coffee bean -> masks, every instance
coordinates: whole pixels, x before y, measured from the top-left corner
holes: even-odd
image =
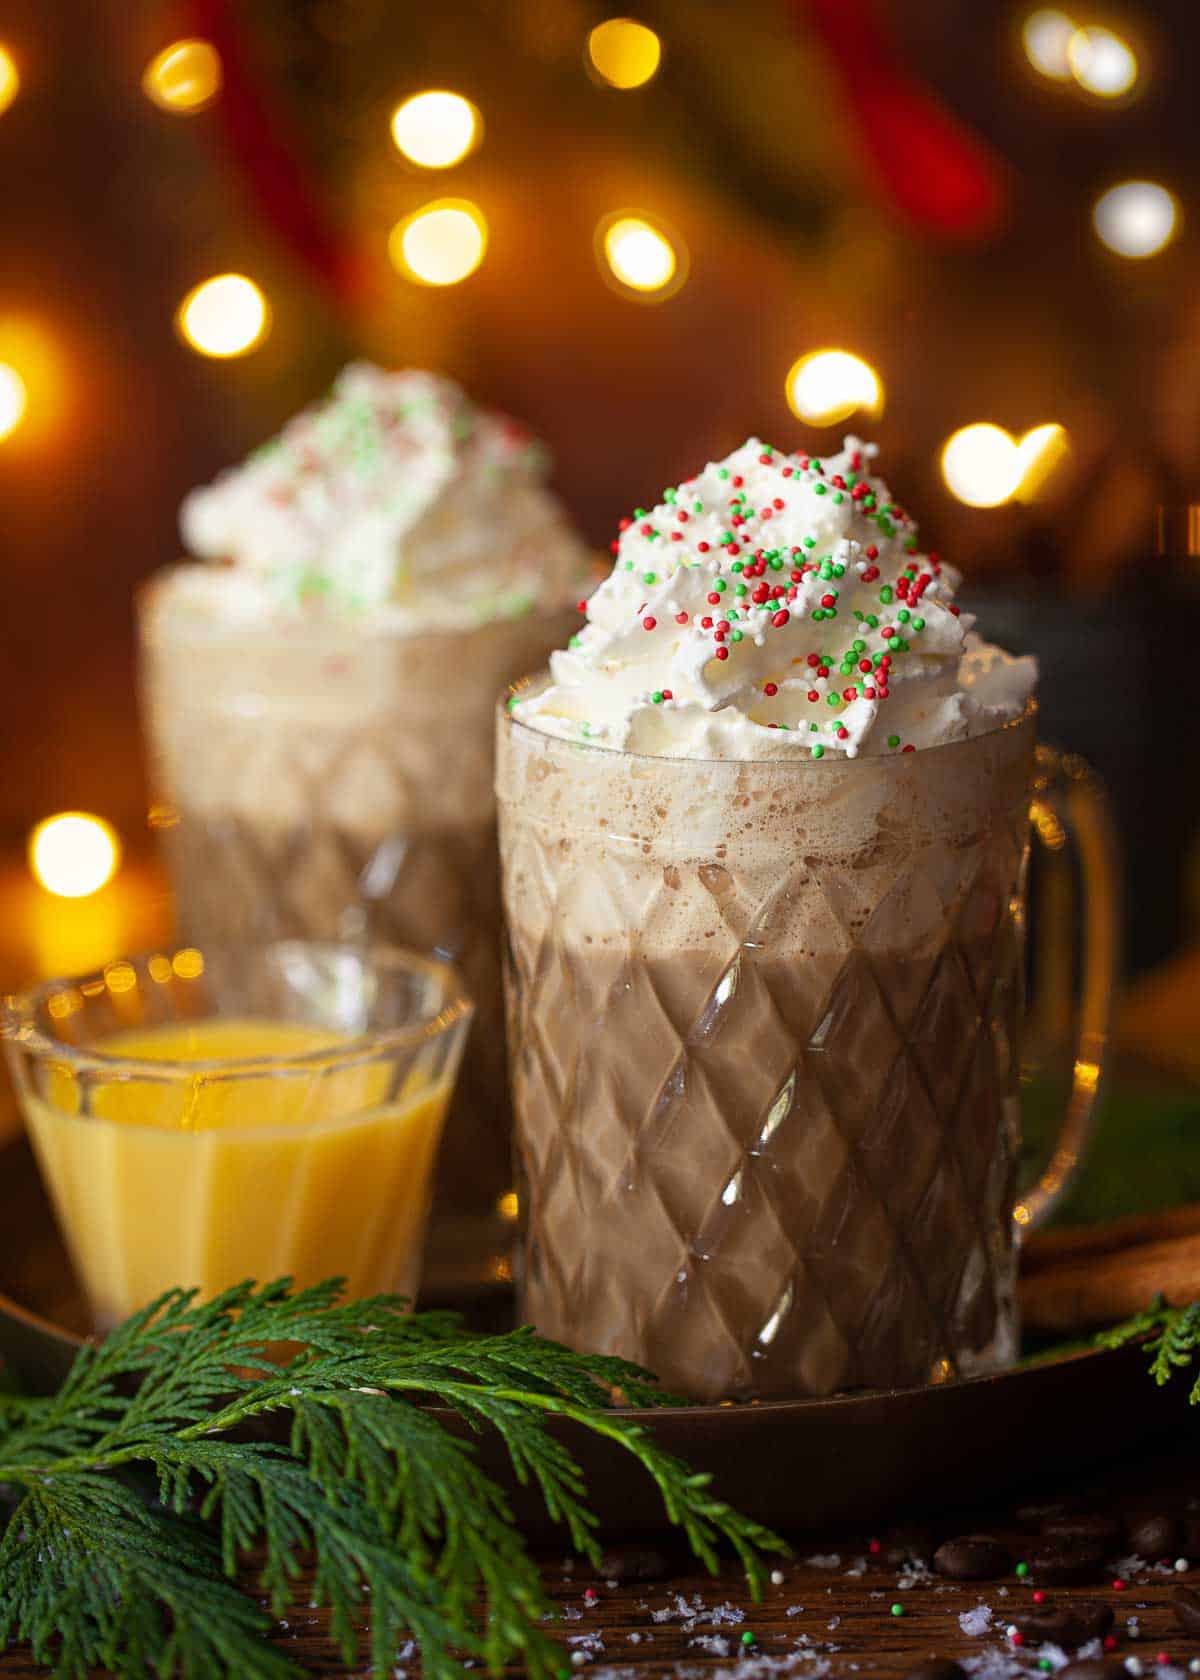
[[[1020,1527],[1039,1532],[1045,1523],[1060,1517],[1069,1516],[1082,1508],[1082,1500],[1076,1496],[1065,1496],[1052,1501],[1036,1501],[1024,1503],[1016,1509],[1015,1518]]]
[[[892,1567],[899,1568],[916,1560],[927,1561],[934,1553],[934,1537],[932,1531],[923,1527],[904,1527],[892,1531],[885,1540],[881,1554],[883,1562]]]
[[[1015,1612],[1011,1619],[1027,1642],[1053,1642],[1066,1649],[1075,1649],[1093,1639],[1102,1639],[1111,1629],[1114,1619],[1113,1611],[1108,1605],[1096,1600],[1078,1600],[1060,1605],[1045,1605]]]
[[[1098,1658],[1088,1658],[1067,1665],[1059,1670],[1056,1680],[1128,1680],[1128,1672],[1122,1662],[1116,1659]]]
[[[967,1680],[966,1672],[955,1660],[932,1658],[907,1672],[906,1680]]]
[[[1070,1538],[1089,1541],[1104,1548],[1107,1553],[1114,1554],[1120,1550],[1123,1539],[1123,1525],[1117,1517],[1106,1513],[1091,1513],[1083,1512],[1049,1519],[1043,1525],[1043,1534],[1054,1539]]]
[[[605,1551],[601,1559],[597,1575],[604,1580],[657,1582],[674,1574],[674,1561],[662,1551],[649,1547],[626,1546]]]
[[[1181,1540],[1181,1525],[1175,1517],[1162,1513],[1145,1515],[1130,1524],[1128,1531],[1128,1541],[1131,1551],[1150,1563],[1178,1556]]]
[[[1200,1593],[1190,1588],[1180,1586],[1176,1588],[1172,1596],[1171,1603],[1176,1619],[1181,1627],[1189,1633],[1200,1634]]]
[[[1030,1551],[1028,1561],[1030,1576],[1039,1583],[1061,1585],[1089,1582],[1102,1577],[1106,1549],[1090,1540],[1065,1537],[1060,1539],[1047,1539]]]
[[[934,1567],[939,1574],[958,1580],[978,1580],[995,1579],[1011,1573],[1012,1559],[1006,1548],[991,1536],[973,1535],[959,1537],[946,1541],[934,1554]]]

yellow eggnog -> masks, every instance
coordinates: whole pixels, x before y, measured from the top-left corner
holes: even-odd
[[[354,1295],[386,1290],[412,1296],[417,1286],[431,1172],[452,1081],[411,1067],[404,1072],[347,1036],[307,1024],[260,1019],[206,1018],[116,1033],[90,1045],[97,1058],[82,1069],[65,1059],[51,1067],[40,1093],[24,1092],[27,1122],[68,1245],[99,1325],[113,1324],[172,1286],[198,1287],[206,1296],[247,1277],[262,1281],[289,1274],[302,1286],[335,1274],[345,1276]]]

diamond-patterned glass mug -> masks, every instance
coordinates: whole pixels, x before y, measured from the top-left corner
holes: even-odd
[[[394,944],[448,958],[460,967],[478,1011],[438,1161],[434,1218],[453,1216],[455,1231],[483,1223],[511,1185],[511,1132],[501,996],[501,930],[492,755],[494,697],[503,685],[544,661],[578,620],[576,611],[533,612],[459,631],[413,636],[382,619],[349,622],[319,615],[289,623],[225,622],[180,605],[175,581],[187,565],[154,578],[139,598],[141,698],[159,826],[175,890],[181,936],[199,946],[248,939],[306,938]]]
[[[1114,964],[1116,875],[1103,795],[1083,768],[1036,747],[1033,706],[1021,720],[973,739],[911,754],[846,761],[705,762],[644,757],[552,738],[499,714],[497,782],[507,943],[506,981],[522,1227],[519,1277],[525,1318],[572,1346],[629,1357],[692,1397],[821,1395],[848,1388],[913,1385],[997,1367],[1016,1353],[1015,1233],[1039,1218],[1061,1190],[1085,1140],[1101,1071]],[[1082,1022],[1072,1099],[1050,1168],[1014,1210],[1026,877],[1032,803],[1036,829],[1052,848],[1078,842],[1089,896]]]

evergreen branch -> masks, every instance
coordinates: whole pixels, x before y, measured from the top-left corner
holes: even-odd
[[[1117,1348],[1134,1341],[1142,1341],[1150,1358],[1150,1373],[1159,1386],[1165,1386],[1177,1372],[1200,1362],[1200,1301],[1169,1308],[1160,1294],[1146,1308],[1123,1323],[1099,1335],[1095,1341],[1104,1348]],[[1198,1371],[1189,1394],[1189,1404],[1200,1404],[1200,1371]]]
[[[283,1680],[297,1672],[265,1639],[270,1619],[234,1582],[250,1566],[274,1617],[292,1603],[306,1558],[312,1560],[315,1601],[329,1607],[331,1630],[347,1665],[358,1660],[358,1624],[369,1616],[371,1673],[387,1676],[404,1639],[415,1639],[430,1680],[451,1680],[468,1656],[494,1673],[518,1661],[534,1680],[561,1672],[562,1650],[541,1625],[553,1612],[503,1491],[480,1466],[473,1444],[422,1403],[433,1400],[450,1409],[474,1432],[496,1430],[520,1483],[532,1484],[577,1551],[599,1556],[582,1471],[553,1426],[580,1426],[628,1451],[658,1487],[667,1516],[710,1570],[722,1540],[734,1547],[756,1595],[763,1584],[759,1553],[784,1550],[782,1541],[717,1500],[703,1477],[659,1449],[648,1431],[611,1408],[617,1399],[641,1405],[679,1404],[644,1373],[620,1360],[576,1355],[527,1331],[476,1337],[453,1314],[408,1314],[394,1297],[346,1303],[336,1282],[294,1292],[287,1282],[239,1286],[206,1303],[175,1290],[79,1355],[57,1395],[0,1406],[0,1480],[21,1498],[0,1542],[0,1638],[26,1639],[61,1680],[101,1665],[114,1674]],[[247,1437],[255,1420],[284,1411],[292,1417],[287,1444]],[[159,1505],[145,1505],[117,1473],[143,1469],[157,1476]]]

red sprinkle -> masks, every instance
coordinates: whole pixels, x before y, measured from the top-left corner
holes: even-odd
[[[782,608],[772,616],[772,624],[777,627],[781,627],[789,621],[790,613],[786,608]]]
[[[876,699],[876,692],[875,688],[867,686],[869,687],[864,687],[863,693],[865,698],[870,699]]]
[[[843,692],[843,699],[848,702],[855,700],[858,691],[852,687],[847,687]]]
[[[824,608],[836,607],[837,597],[832,594],[826,594],[821,597],[820,605]]]
[[[618,540],[613,540],[610,544],[610,550],[614,555],[619,554],[620,546]]]
[[[1032,1595],[1032,1599],[1035,1604],[1044,1604],[1046,1597],[1045,1591],[1042,1589],[1036,1589]]]
[[[690,518],[688,511],[681,508],[676,515],[677,520],[681,523],[687,523]]]
[[[863,658],[858,663],[858,668],[863,672],[869,672],[872,668],[871,660],[867,658]]]
[[[1107,1651],[1116,1651],[1119,1647],[1119,1641],[1115,1635],[1109,1634],[1103,1639],[1103,1648]]]
[[[673,699],[673,691],[666,689],[662,689],[662,697],[665,702]]]
[[[642,620],[643,628],[647,631],[655,630],[657,621],[654,616],[647,616]]]
[[[764,684],[763,693],[769,697],[774,697],[778,692],[778,688],[776,684],[772,682],[768,682]]]
[[[1015,1630],[1009,1635],[1010,1643],[1014,1646],[1019,1647],[1024,1645],[1025,1641],[1024,1636],[1019,1630]]]
[[[783,510],[786,504],[783,499],[774,497],[772,505],[775,510]]]
[[[710,544],[704,540],[697,543],[697,551],[701,553],[706,553],[710,551]]]
[[[915,751],[913,744],[907,744],[902,747],[902,752],[907,753]]]
[[[709,604],[716,606],[721,605],[721,595],[716,592],[710,592],[706,598]]]
[[[808,690],[807,696],[808,700],[814,703],[819,700],[820,697],[818,691],[814,690]]]
[[[679,542],[683,540],[683,533],[678,531],[672,531],[670,534],[670,540],[674,542]]]
[[[741,488],[744,484],[744,477],[741,475],[734,475],[731,480],[732,485],[736,488]]]
[[[1114,1591],[1122,1591],[1126,1590],[1127,1583],[1123,1578],[1114,1578],[1111,1584]]]
[[[631,527],[632,521],[629,517],[623,517],[618,522],[618,527],[619,531],[623,532]]]
[[[717,660],[726,660],[729,656],[729,650],[723,646],[718,646],[715,651]]]
[[[868,1552],[872,1555],[877,1555],[881,1552],[882,1548],[880,1540],[876,1538],[872,1538],[869,1542],[868,1547]]]
[[[653,527],[648,523],[641,525],[641,534],[648,537],[653,535]]]
[[[582,599],[577,602],[577,610],[581,613],[586,613],[587,607],[587,600]]]
[[[705,615],[700,619],[701,627],[705,629],[711,629],[713,622],[711,616]]]
[[[817,675],[820,677],[829,677],[829,668],[823,664],[818,664],[817,669]]]
[[[676,616],[676,622],[682,625],[688,623],[688,613],[685,611],[681,611]]]
[[[864,550],[867,559],[873,561],[878,558],[878,548],[874,545],[870,545]]]
[[[807,657],[807,663],[810,667],[815,668],[821,665],[820,655],[811,652]]]

